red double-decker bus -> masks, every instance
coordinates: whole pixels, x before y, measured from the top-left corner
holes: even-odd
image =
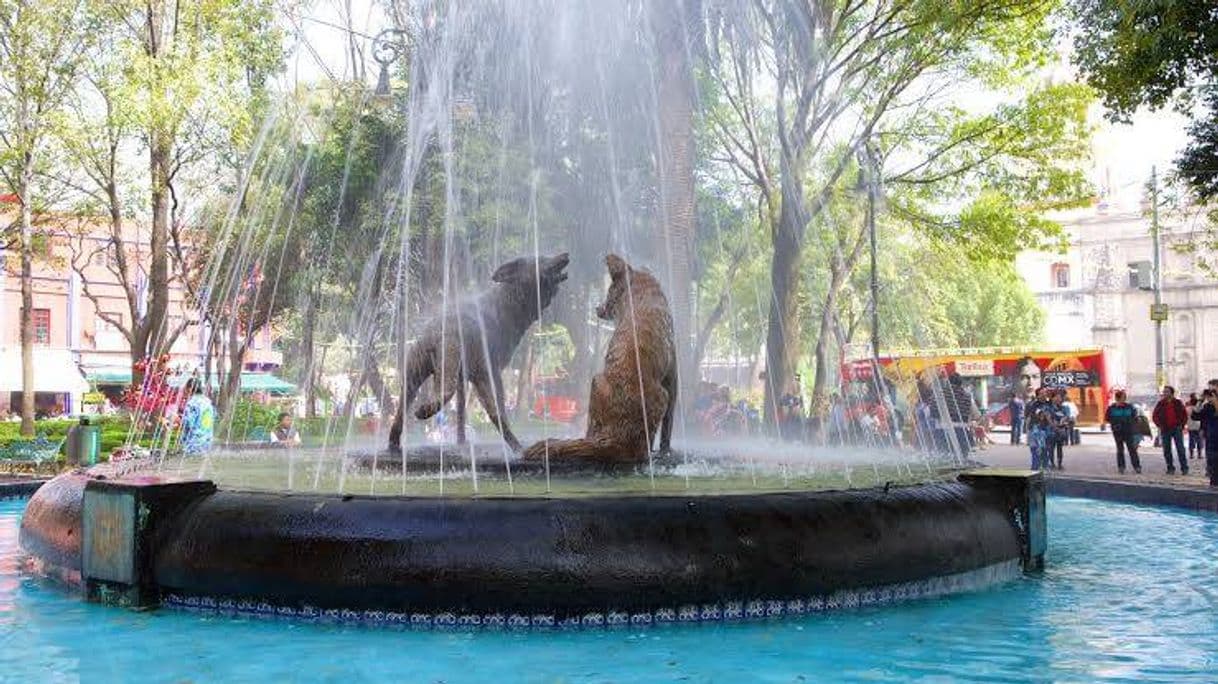
[[[877,382],[873,372],[877,361],[884,379],[912,403],[916,396],[917,382],[929,373],[960,375],[978,403],[996,424],[1010,425],[1006,406],[1015,393],[1026,394],[1041,387],[1064,390],[1079,409],[1078,425],[1099,426],[1112,391],[1121,381],[1110,372],[1112,351],[1100,348],[1053,351],[1031,348],[993,348],[989,349],[946,349],[902,352],[885,355],[876,360],[869,357],[844,361],[842,365],[843,391],[849,396],[860,397],[873,396]]]

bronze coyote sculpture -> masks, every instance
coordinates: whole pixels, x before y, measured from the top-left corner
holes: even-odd
[[[492,424],[496,425],[506,443],[516,452],[522,447],[507,423],[501,373],[524,334],[557,293],[559,284],[568,278],[564,270],[569,262],[569,254],[563,253],[552,257],[519,258],[501,265],[492,276],[493,286],[477,296],[454,303],[425,326],[417,341],[408,352],[404,371],[403,389],[389,437],[389,449],[400,450],[404,413],[413,402],[422,384],[431,376],[435,380],[436,396],[418,406],[414,416],[424,420],[434,416],[456,393],[457,397],[456,413],[458,442],[465,443],[465,383],[471,383]]]

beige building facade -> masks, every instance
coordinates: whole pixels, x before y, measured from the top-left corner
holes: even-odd
[[[143,303],[133,312],[116,270],[116,261],[107,226],[74,222],[42,228],[52,235],[34,265],[33,302],[35,329],[34,355],[36,403],[41,414],[72,414],[80,412],[83,394],[93,389],[117,389],[130,382],[131,366],[130,344],[118,325],[130,326],[133,317],[143,315]],[[20,318],[22,304],[18,253],[0,250],[0,414],[19,410],[22,385]],[[171,365],[178,369],[200,368],[206,355],[206,330],[200,326],[181,282],[171,283],[167,330],[181,330],[171,348]],[[245,368],[252,371],[276,370],[282,360],[267,329],[259,332],[246,358]],[[141,273],[145,272],[151,252],[147,234],[131,221],[127,253],[129,263]],[[145,298],[146,277],[138,273],[134,280],[138,302]]]
[[[1155,323],[1151,319],[1154,248],[1149,210],[1139,206],[1115,208],[1103,204],[1054,216],[1065,229],[1069,245],[1064,253],[1029,251],[1017,255],[1016,268],[1047,312],[1043,341],[1053,348],[1103,347],[1111,352],[1112,387],[1126,387],[1136,398],[1150,397],[1156,393]],[[1161,214],[1162,301],[1167,307],[1167,317],[1162,326],[1165,379],[1186,394],[1197,389],[1210,378],[1218,378],[1218,279],[1198,266],[1196,256],[1186,245],[1204,228],[1205,216],[1200,212],[1195,215]]]

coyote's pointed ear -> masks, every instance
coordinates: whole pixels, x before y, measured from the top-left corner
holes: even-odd
[[[513,260],[505,263],[498,267],[492,276],[491,281],[499,283],[509,282],[519,277],[524,265],[524,258],[517,258]]]
[[[609,273],[613,279],[617,279],[627,272],[629,266],[620,256],[611,253],[607,255],[605,260]]]

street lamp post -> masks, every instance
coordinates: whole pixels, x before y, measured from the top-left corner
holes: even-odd
[[[390,28],[382,31],[372,40],[372,57],[380,66],[378,81],[374,93],[378,96],[387,96],[391,94],[389,68],[403,56],[408,48],[407,41],[410,33],[402,29]]]
[[[1166,317],[1166,312],[1162,302],[1162,275],[1160,230],[1158,214],[1157,169],[1152,165],[1151,186],[1151,225],[1153,252],[1153,291],[1154,303],[1151,314],[1155,327],[1155,374],[1156,390],[1161,389],[1166,383],[1166,378],[1164,362],[1163,323]]]

